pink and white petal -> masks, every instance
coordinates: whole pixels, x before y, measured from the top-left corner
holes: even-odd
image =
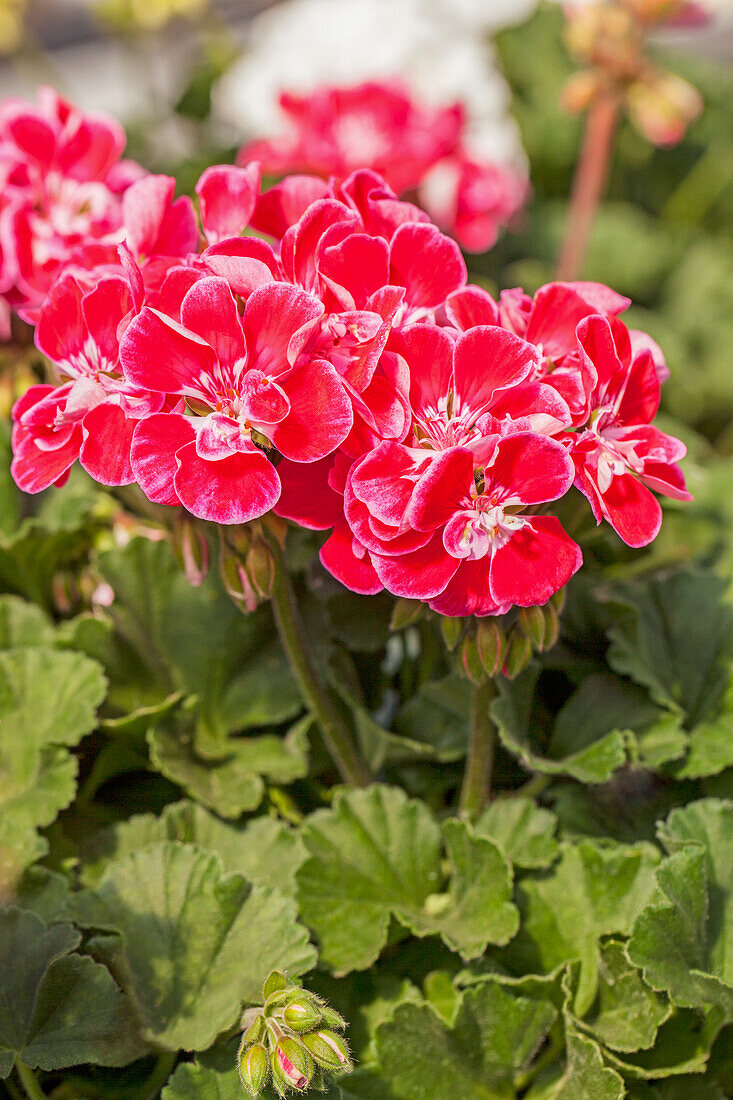
[[[110,276],[100,280],[94,288],[84,295],[82,302],[82,310],[88,333],[103,357],[102,369],[113,370],[117,365],[119,349],[119,331],[121,323],[134,305],[127,280],[120,277]]]
[[[453,577],[443,591],[436,597],[430,600],[431,609],[442,615],[462,617],[472,615],[483,616],[502,613],[508,609],[507,605],[498,606],[492,596],[489,585],[489,557],[473,561],[462,561]]]
[[[654,540],[660,529],[662,520],[662,508],[652,492],[630,474],[614,476],[608,489],[601,495],[603,513],[622,540],[632,548],[639,548],[647,545]]]
[[[383,590],[383,586],[373,567],[368,553],[353,536],[347,525],[343,523],[336,527],[321,549],[319,554],[321,562],[328,572],[350,590],[363,595],[373,595]]]
[[[165,256],[185,257],[189,254],[197,250],[199,242],[199,233],[195,210],[191,199],[184,195],[174,201],[164,215],[156,243],[156,252]]]
[[[136,480],[129,457],[136,421],[127,418],[119,405],[107,402],[99,405],[87,412],[82,422],[83,440],[79,456],[81,465],[92,478],[101,484],[110,486],[130,484]]]
[[[31,494],[40,492],[54,484],[59,484],[78,457],[82,439],[81,427],[76,426],[63,446],[50,450],[42,450],[38,448],[31,433],[20,424],[15,423],[12,434],[13,456],[10,469],[12,477],[19,488],[24,492]]]
[[[625,377],[624,368],[619,358],[610,323],[606,318],[594,314],[581,321],[577,328],[577,339],[582,357],[595,369],[598,389],[604,387],[611,379]]]
[[[281,423],[291,412],[290,400],[282,387],[258,370],[252,369],[246,372],[242,378],[239,386],[242,403],[242,412],[246,419],[265,426]]]
[[[454,345],[447,333],[436,325],[414,324],[393,332],[389,348],[402,356],[408,365],[410,373],[410,403],[417,417],[422,420],[426,414],[445,408],[448,394],[452,385]]]
[[[617,421],[622,424],[648,424],[655,416],[659,408],[661,393],[659,380],[652,355],[650,351],[643,351],[631,362],[623,390],[623,395],[617,409]]]
[[[287,458],[302,462],[312,462],[325,457],[337,449],[349,434],[353,423],[353,412],[351,402],[342,381],[332,365],[323,360],[314,360],[302,366],[296,367],[282,382],[282,388],[290,403],[290,411],[286,418],[272,427],[268,434],[277,449]]]
[[[539,354],[534,346],[504,329],[493,326],[479,326],[462,334],[456,342],[454,353],[454,387],[457,403],[454,411],[469,410],[475,415],[479,415],[489,407],[499,392],[524,381],[530,373],[539,367]]]
[[[382,237],[371,237],[359,233],[349,236],[338,244],[325,248],[319,258],[319,274],[346,309],[363,309],[371,296],[389,282],[389,247]]]
[[[353,469],[350,484],[355,496],[367,505],[370,514],[382,522],[400,528],[420,471],[413,455],[406,447],[391,441],[383,441]]]
[[[233,453],[240,450],[251,450],[251,442],[241,431],[239,423],[227,415],[219,413],[213,413],[200,422],[196,432],[196,452],[200,458],[214,462],[227,458]]]
[[[130,381],[147,389],[166,393],[197,397],[207,397],[209,388],[208,383],[218,363],[213,349],[203,340],[168,317],[149,307],[144,307],[140,314],[131,321],[120,344],[120,358],[126,378]]]
[[[465,448],[456,447],[437,454],[417,482],[405,513],[405,522],[418,531],[432,531],[444,525],[459,508],[464,500],[469,499],[473,480],[474,459],[472,452]]]
[[[260,196],[251,220],[252,227],[280,241],[289,227],[295,224],[302,216],[311,204],[327,197],[329,193],[329,186],[324,180],[314,176],[294,174],[290,176]]]
[[[35,342],[40,351],[53,362],[59,364],[72,363],[82,352],[86,338],[86,328],[82,308],[83,291],[76,278],[68,273],[59,278],[50,291],[43,304],[35,333]]]
[[[527,524],[513,535],[507,543],[495,552],[491,560],[489,576],[491,593],[498,605],[532,606],[544,604],[557,591],[563,587],[582,564],[582,554],[579,546],[569,537],[555,516],[531,517]]]
[[[197,182],[195,190],[199,200],[201,219],[207,239],[213,241],[239,234],[248,226],[258,200],[260,187],[260,165],[254,160],[245,166],[217,165],[206,169]]]
[[[412,309],[434,309],[443,304],[450,295],[465,284],[467,276],[465,264],[458,245],[432,225],[423,223],[406,223],[399,226],[392,239],[390,249],[390,284],[406,287],[406,301]]]
[[[409,598],[426,600],[434,598],[442,592],[455,574],[460,563],[445,551],[440,534],[436,533],[425,546],[410,553],[399,556],[384,556],[377,554],[372,554],[372,560],[376,573],[384,587],[395,595]]]
[[[194,333],[212,348],[224,372],[225,377],[233,377],[235,364],[244,359],[246,353],[242,326],[234,297],[225,279],[213,275],[199,279],[193,284],[181,303],[181,323],[183,327]]]
[[[281,266],[270,245],[261,239],[252,237],[236,237],[222,240],[206,249],[201,255],[201,259],[214,274],[225,278],[234,293],[245,299],[256,289],[273,281],[280,281],[283,277]]]
[[[497,401],[492,404],[492,416],[500,421],[507,417],[512,421],[525,420],[529,430],[542,434],[552,435],[562,429],[570,427],[573,419],[566,401],[554,387],[543,382],[525,382],[500,395]]]
[[[134,431],[130,453],[132,469],[136,480],[147,497],[153,502],[168,505],[181,504],[174,485],[174,479],[177,469],[176,455],[179,450],[195,440],[195,432],[191,419],[178,413],[157,413],[138,423]]]
[[[544,354],[552,360],[559,359],[574,351],[576,344],[576,328],[583,319],[593,314],[613,315],[630,304],[629,300],[617,295],[608,288],[595,284],[551,283],[540,288],[535,295],[525,338],[531,342],[542,346]]]
[[[248,356],[248,364],[275,378],[289,370],[292,364],[290,357],[292,339],[308,326],[317,324],[323,313],[323,305],[316,298],[297,287],[282,283],[275,283],[257,288],[248,299],[244,310],[243,323]]]
[[[126,191],[122,199],[123,221],[126,229],[128,246],[135,257],[145,257],[160,251],[157,246],[161,226],[175,190],[175,179],[162,175],[149,175],[132,184]]]
[[[491,295],[481,287],[474,285],[469,285],[449,295],[446,304],[446,314],[451,324],[462,332],[479,325],[485,325],[494,326],[499,324],[499,307]]]
[[[694,499],[691,493],[687,490],[684,476],[679,466],[673,464],[653,463],[645,463],[643,472],[640,476],[644,485],[655,491],[671,498],[683,501],[690,501]]]
[[[195,443],[188,443],[177,452],[178,469],[174,478],[175,489],[183,506],[196,517],[222,524],[241,524],[264,515],[276,504],[280,493],[280,483],[276,470],[262,453],[254,448],[250,451],[237,453],[220,461],[210,462],[197,456]]]
[[[492,462],[485,470],[486,493],[491,495],[490,486],[496,486],[501,494],[500,498],[515,500],[529,506],[557,499],[566,493],[574,481],[575,470],[572,460],[561,443],[548,437],[528,432],[510,435],[500,439],[496,445]]]

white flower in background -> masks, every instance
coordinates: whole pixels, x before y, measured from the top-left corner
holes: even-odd
[[[526,164],[517,129],[508,112],[509,90],[484,36],[529,16],[537,0],[287,0],[259,15],[250,25],[244,53],[221,80],[214,94],[214,109],[219,119],[229,125],[238,137],[271,135],[283,129],[277,96],[285,89],[304,94],[323,84],[352,85],[371,79],[400,79],[430,105],[462,100],[468,112],[469,122],[466,146],[472,155],[518,166]]]

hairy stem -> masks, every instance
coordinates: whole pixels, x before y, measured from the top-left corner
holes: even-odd
[[[590,108],[586,121],[582,147],[573,183],[565,231],[556,269],[556,277],[563,281],[572,281],[579,278],[583,270],[591,232],[599,204],[604,192],[610,168],[614,141],[619,113],[618,101],[614,93],[606,93]]]
[[[298,609],[295,594],[284,561],[280,545],[273,532],[267,532],[266,537],[274,562],[275,577],[272,594],[272,606],[280,639],[306,704],[319,724],[324,742],[344,782],[357,786],[368,786],[371,777],[353,742],[351,733],[339,712],[328,686],[323,682],[312,654]]]
[[[489,713],[489,707],[496,690],[493,679],[489,679],[474,688],[471,709],[470,722],[469,745],[459,804],[461,815],[471,818],[478,816],[489,801],[496,748],[496,731]]]
[[[178,1056],[177,1052],[160,1052],[156,1064],[151,1074],[137,1094],[140,1100],[152,1100],[159,1095],[162,1088],[168,1080],[175,1066]]]
[[[16,1062],[16,1069],[18,1077],[29,1100],[47,1100],[45,1094],[41,1088],[32,1070],[20,1062]]]

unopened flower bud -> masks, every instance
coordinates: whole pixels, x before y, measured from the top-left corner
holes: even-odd
[[[441,616],[440,621],[441,630],[445,645],[449,651],[454,650],[460,640],[464,627],[464,620],[461,618],[446,616]]]
[[[277,991],[287,989],[289,986],[288,980],[282,970],[277,969],[271,971],[264,983],[262,990],[263,998],[267,999],[272,994]]]
[[[302,1042],[320,1067],[333,1071],[343,1070],[348,1071],[353,1067],[346,1042],[333,1031],[326,1029],[316,1030],[302,1037]]]
[[[341,1015],[328,1005],[320,1001],[318,1006],[320,1011],[323,1023],[327,1028],[341,1030],[345,1029],[347,1025],[346,1021]]]
[[[269,1076],[270,1068],[267,1050],[262,1044],[257,1044],[244,1050],[240,1049],[239,1063],[238,1068],[241,1081],[243,1085],[253,1097],[257,1097],[265,1085]]]
[[[276,1009],[280,1009],[288,1003],[292,995],[292,990],[288,989],[274,991],[267,999],[264,1006],[264,1011],[265,1015],[272,1015]]]
[[[290,1028],[297,1032],[310,1031],[320,1023],[322,1018],[321,1013],[306,996],[301,995],[290,1001],[284,1011],[283,1016],[284,1023]]]
[[[175,519],[172,532],[172,546],[177,559],[189,583],[195,587],[200,586],[208,573],[209,565],[209,549],[207,540],[200,526],[194,518],[187,513],[183,512]]]
[[[271,1066],[274,1080],[276,1087],[285,1088],[290,1087],[301,1091],[306,1089],[314,1073],[314,1062],[309,1052],[295,1038],[285,1037],[279,1040],[271,1057]]]
[[[398,631],[404,629],[418,621],[424,612],[424,604],[418,600],[403,598],[399,598],[396,602],[394,606],[390,622],[390,631]]]
[[[513,630],[509,642],[506,654],[503,672],[508,679],[513,680],[527,667],[532,655],[532,645],[528,636],[521,631]]]
[[[505,635],[499,623],[494,619],[482,619],[478,625],[476,639],[479,658],[484,670],[489,677],[496,674],[502,666],[507,644]]]
[[[266,1029],[264,1020],[262,1015],[257,1015],[254,1020],[246,1030],[243,1035],[242,1041],[243,1045],[247,1045],[258,1042],[264,1037]]]
[[[275,565],[271,550],[261,538],[256,538],[247,554],[245,562],[245,568],[252,587],[259,598],[265,599],[271,597],[275,576]]]
[[[543,608],[536,606],[526,607],[520,609],[518,622],[521,628],[530,640],[534,649],[542,651],[545,633],[545,619]]]
[[[558,640],[560,623],[558,613],[552,603],[548,603],[544,608],[545,632],[543,642],[543,650],[550,650]]]
[[[220,559],[220,573],[224,589],[235,604],[244,612],[252,612],[256,610],[259,602],[257,594],[254,590],[245,569],[239,557],[222,546],[222,551]]]
[[[631,85],[627,91],[627,104],[631,120],[650,142],[661,147],[673,146],[681,141],[688,127],[700,114],[704,105],[701,95],[691,84],[672,73],[658,72],[649,75]]]
[[[561,93],[560,104],[563,109],[569,113],[576,114],[586,110],[598,97],[603,87],[603,83],[595,70],[584,70],[570,76],[567,81]]]
[[[567,592],[566,588],[561,588],[552,595],[549,602],[559,615],[561,615],[565,605]]]
[[[460,659],[462,668],[467,677],[476,685],[482,684],[486,679],[486,673],[480,658],[476,637],[474,636],[468,636],[462,641],[460,649]]]

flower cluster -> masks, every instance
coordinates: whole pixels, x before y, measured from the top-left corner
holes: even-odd
[[[353,1067],[346,1042],[339,1033],[346,1027],[345,1020],[319,997],[289,982],[282,971],[276,970],[270,973],[263,986],[264,1005],[246,1011],[242,1025],[244,1029],[238,1055],[239,1076],[248,1094],[257,1098],[270,1079],[279,1096],[284,1097],[289,1090],[304,1091],[313,1084],[315,1075],[322,1086],[326,1074],[339,1075],[350,1072]]]
[[[248,144],[239,152],[242,164],[257,158],[267,174],[280,175],[290,172],[307,172],[343,180],[359,168],[370,167],[399,195],[413,194],[434,220],[469,251],[482,252],[493,245],[500,227],[505,226],[523,205],[527,192],[527,179],[516,168],[474,158],[465,147],[466,114],[460,102],[437,108],[418,102],[405,87],[396,82],[370,81],[351,86],[324,86],[305,96],[283,92],[278,101],[289,126],[286,133],[276,139],[265,139]]]
[[[357,593],[388,592],[424,601],[444,615],[493,615],[546,602],[581,565],[581,551],[553,514],[555,503],[575,485],[588,497],[597,521],[607,520],[631,547],[653,540],[662,518],[655,492],[688,498],[677,464],[685,447],[652,425],[666,369],[659,347],[618,319],[629,301],[599,284],[549,284],[531,298],[519,290],[504,291],[498,301],[468,281],[461,251],[415,206],[399,199],[378,175],[364,169],[328,184],[314,176],[293,176],[262,193],[258,164],[208,168],[197,185],[202,240],[189,199],[173,200],[173,180],[152,175],[130,186],[123,201],[125,239],[116,264],[62,272],[41,308],[35,340],[61,375],[61,385],[33,386],[15,406],[13,474],[29,493],[63,481],[76,458],[100,483],[138,483],[150,500],[220,525],[240,525],[272,511],[307,528],[331,532],[320,553],[323,565]]]
[[[0,103],[0,179],[2,183],[0,202],[0,336],[7,336],[11,308],[32,320],[60,270],[72,261],[86,267],[113,258],[122,222],[122,193],[144,172],[137,164],[120,159],[126,141],[121,125],[107,116],[81,112],[49,87],[40,88],[36,105],[14,97]]]

